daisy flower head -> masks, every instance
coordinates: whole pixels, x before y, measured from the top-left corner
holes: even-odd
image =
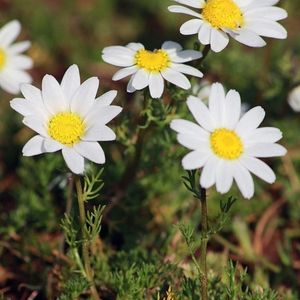
[[[20,91],[20,84],[25,83],[31,83],[32,79],[30,75],[25,71],[32,67],[33,63],[31,58],[23,54],[22,53],[30,47],[30,41],[24,41],[12,44],[16,39],[20,33],[21,29],[21,25],[19,21],[15,20],[10,22],[3,26],[0,30],[0,87],[7,92],[14,94],[18,94]]]
[[[161,49],[157,49],[153,51],[146,50],[142,44],[138,43],[131,43],[124,47],[122,46],[111,46],[103,49],[102,57],[104,61],[113,65],[124,68],[116,72],[112,79],[116,81],[124,78],[128,76],[131,76],[130,80],[127,86],[127,92],[131,93],[137,90],[141,90],[149,86],[150,94],[152,98],[159,98],[162,96],[164,89],[164,79],[176,85],[183,89],[187,89],[191,88],[190,82],[184,74],[190,75],[198,77],[203,77],[203,73],[197,69],[188,65],[184,64],[185,63],[202,57],[202,53],[194,50],[185,50],[177,43],[169,41],[163,43]]]
[[[205,45],[209,45],[214,52],[220,52],[228,45],[230,36],[241,43],[251,47],[264,47],[266,43],[261,36],[282,39],[287,38],[287,31],[277,21],[287,18],[287,13],[284,9],[274,6],[280,0],[173,0],[176,2],[187,6],[177,5],[173,5],[168,8],[170,12],[186,14],[195,17],[181,25],[180,32],[184,35],[190,35],[197,34],[201,44]]]
[[[61,150],[64,160],[71,171],[76,174],[82,174],[84,171],[84,158],[98,164],[103,164],[105,161],[105,154],[98,141],[111,141],[116,139],[116,135],[106,124],[122,111],[122,107],[111,105],[118,92],[114,91],[110,91],[97,98],[96,97],[99,84],[98,78],[94,77],[88,79],[81,84],[79,70],[77,65],[72,65],[65,73],[60,84],[52,75],[45,75],[42,81],[42,89],[40,90],[29,84],[22,84],[21,89],[24,98],[16,98],[11,101],[11,107],[20,114],[24,116],[23,123],[37,133],[36,135],[27,142],[23,148],[23,156],[31,156],[59,151]]]
[[[276,143],[282,138],[282,134],[279,129],[271,127],[264,127],[258,128],[265,116],[265,112],[262,107],[258,106],[253,108],[241,116],[241,101],[239,93],[234,90],[230,90],[226,95],[223,86],[219,83],[212,84],[208,107],[197,97],[191,96],[188,98],[187,103],[189,109],[198,124],[183,119],[173,120],[170,127],[178,133],[177,137],[178,142],[192,151],[183,158],[182,163],[184,169],[189,170],[202,168],[200,180],[200,185],[204,188],[209,188],[215,184],[218,192],[223,193],[227,193],[235,180],[239,189],[245,198],[250,199],[254,193],[254,183],[250,172],[267,182],[272,184],[275,180],[275,175],[271,168],[259,158],[282,156],[286,154],[286,149],[282,146]]]

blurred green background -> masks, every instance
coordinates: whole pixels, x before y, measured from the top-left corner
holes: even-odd
[[[100,77],[100,94],[112,88],[119,91],[116,102],[125,108],[113,124],[118,136],[117,142],[103,144],[108,158],[103,173],[104,186],[101,197],[90,204],[107,204],[108,208],[94,262],[96,277],[103,291],[108,291],[105,299],[135,299],[157,299],[157,292],[171,285],[178,300],[184,299],[182,277],[193,278],[194,269],[179,231],[174,225],[179,222],[190,223],[197,229],[200,217],[199,204],[185,189],[181,178],[184,174],[179,161],[187,151],[178,145],[169,127],[170,113],[186,117],[185,94],[166,93],[162,106],[155,102],[153,110],[161,116],[161,121],[146,137],[141,160],[136,170],[136,179],[127,183],[122,200],[113,206],[110,201],[117,189],[126,165],[132,154],[138,117],[142,104],[142,95],[126,94],[126,80],[112,83],[111,78],[117,69],[101,61],[101,50],[108,45],[124,45],[130,42],[142,42],[149,49],[159,48],[165,40],[177,41],[186,47],[194,48],[195,38],[179,35],[179,26],[188,18],[166,11],[172,1],[162,0],[7,0],[0,2],[0,26],[13,19],[19,19],[23,26],[20,40],[29,39],[33,43],[28,53],[34,59],[35,67],[31,72],[36,86],[40,87],[42,77],[47,73],[60,79],[68,66],[74,63],[79,65],[83,79],[93,76]],[[300,1],[286,0],[279,4],[288,10],[289,18],[282,22],[289,34],[287,41],[267,40],[268,46],[261,49],[250,49],[231,40],[230,45],[220,54],[210,53],[203,64],[204,78],[211,82],[220,81],[229,89],[233,88],[241,92],[242,100],[250,106],[262,105],[268,113],[263,125],[280,127],[284,135],[282,143],[290,150],[285,158],[268,161],[277,174],[277,182],[271,186],[256,180],[256,195],[251,201],[244,200],[235,188],[222,198],[212,188],[209,192],[209,210],[212,223],[218,214],[220,199],[233,195],[238,199],[231,212],[231,216],[221,235],[217,235],[209,245],[209,267],[213,276],[222,276],[229,258],[239,264],[240,268],[249,268],[246,284],[256,292],[271,287],[279,296],[246,299],[300,299],[297,293],[300,283],[300,166],[299,115],[291,110],[287,102],[288,94],[293,86],[300,82]],[[22,125],[20,116],[10,109],[9,102],[13,97],[0,90],[0,291],[5,299],[26,299],[35,293],[35,299],[54,299],[61,294],[70,275],[67,262],[60,248],[63,233],[59,224],[66,208],[65,191],[68,175],[59,153],[32,158],[21,158],[21,148],[33,133]],[[176,100],[174,111],[166,108]],[[76,208],[71,211],[76,215]]]

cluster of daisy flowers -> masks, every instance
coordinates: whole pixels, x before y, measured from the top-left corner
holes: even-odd
[[[67,70],[60,83],[51,74],[43,77],[41,90],[30,84],[32,77],[25,71],[32,67],[32,60],[21,53],[30,47],[29,41],[12,44],[21,31],[19,21],[11,21],[0,30],[0,86],[8,92],[17,94],[21,91],[24,97],[11,100],[11,107],[23,116],[23,123],[37,133],[26,144],[23,149],[23,155],[28,156],[61,151],[66,164],[73,173],[82,174],[85,169],[85,159],[101,165],[105,162],[105,154],[99,142],[116,140],[116,134],[106,125],[121,112],[122,108],[111,104],[116,96],[117,91],[110,91],[97,98],[99,81],[95,76],[81,83],[78,66],[74,65]],[[261,158],[280,156],[286,154],[286,149],[277,143],[282,137],[280,130],[270,127],[259,127],[266,115],[262,107],[256,107],[243,114],[240,96],[237,91],[231,90],[226,94],[222,85],[218,83],[210,85],[203,81],[205,92],[200,92],[202,85],[190,92],[196,96],[188,96],[187,105],[197,124],[183,119],[173,120],[170,127],[176,131],[178,142],[192,151],[181,160],[185,170],[202,169],[200,180],[201,187],[209,188],[215,185],[218,192],[227,193],[235,181],[244,198],[252,198],[254,190],[253,174],[269,183],[275,182],[275,173]],[[243,44],[253,47],[261,47],[267,45],[263,37],[282,39],[287,37],[286,30],[277,22],[287,17],[286,10],[275,6],[278,0],[173,0],[179,4],[168,7],[170,12],[193,16],[179,28],[182,35],[192,35],[197,34],[199,42],[216,52],[220,52],[228,45],[230,37]],[[127,86],[127,92],[131,93],[149,88],[151,98],[156,99],[163,97],[166,81],[188,91],[192,87],[187,75],[202,78],[204,73],[186,63],[202,58],[202,53],[196,50],[184,49],[177,42],[165,41],[159,49],[147,50],[142,43],[130,43],[125,46],[110,46],[103,49],[101,58],[106,62],[120,68],[111,78],[115,81],[130,77]],[[295,103],[294,96],[289,103]]]

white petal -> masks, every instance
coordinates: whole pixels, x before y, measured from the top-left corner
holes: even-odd
[[[28,115],[30,116],[26,116],[23,120],[23,123],[27,126],[41,135],[45,137],[49,136],[48,135],[46,131],[46,129],[42,121],[37,117],[32,115]]]
[[[82,140],[87,141],[112,141],[116,139],[116,135],[113,130],[108,127],[109,126],[101,125],[99,126],[95,125],[97,126],[92,126],[90,127],[82,138]]]
[[[105,155],[103,150],[101,146],[96,142],[80,142],[74,145],[74,150],[81,155],[89,160],[98,164],[104,164],[105,162]]]
[[[200,99],[190,95],[187,101],[187,104],[196,121],[205,129],[209,131],[213,131],[215,127],[215,125],[211,115],[210,112],[207,107]]]
[[[139,50],[144,49],[144,45],[140,43],[130,43],[126,45],[126,47],[134,51],[135,52]]]
[[[162,76],[168,81],[178,86],[183,89],[187,90],[187,89],[191,88],[191,85],[188,79],[182,74],[176,71],[169,68],[161,72]]]
[[[149,77],[149,88],[151,97],[155,99],[155,98],[159,98],[162,96],[164,89],[164,81],[160,73],[151,73]]]
[[[274,38],[281,39],[286,39],[287,37],[287,32],[285,28],[277,22],[270,20],[252,19],[254,20],[247,20],[247,23],[245,24],[245,28],[256,33],[257,35]]]
[[[216,126],[222,126],[224,122],[225,101],[225,92],[223,87],[222,84],[218,83],[214,83],[211,87],[211,89],[209,99],[209,110],[211,115],[215,122]]]
[[[22,93],[26,99],[34,102],[35,103],[40,103],[42,104],[43,102],[41,90],[37,88],[30,84],[22,84],[20,88]]]
[[[137,90],[133,87],[132,83],[134,78],[136,74],[136,72],[130,79],[127,86],[127,89],[126,89],[128,93],[132,93],[136,91]]]
[[[0,74],[0,86],[6,91],[13,94],[18,94],[20,91],[20,85],[24,83],[31,83],[32,79],[30,75],[26,72],[21,70],[9,69],[4,69]]]
[[[259,143],[274,143],[278,141],[282,138],[282,133],[279,129],[271,127],[263,127],[255,129],[249,136],[248,135],[246,142],[248,143],[246,144]]]
[[[0,31],[0,41],[1,47],[5,47],[11,44],[17,37],[20,33],[21,29],[21,25],[19,21],[15,20],[11,21],[2,27]]]
[[[206,22],[204,22],[200,29],[198,33],[198,38],[201,44],[205,45],[209,45],[211,40],[211,38],[212,26]]]
[[[263,158],[272,157],[284,156],[287,152],[287,150],[282,146],[278,144],[264,143],[259,143],[261,144],[257,144],[247,147],[245,150],[245,154],[251,156]]]
[[[166,50],[167,51],[174,52],[178,52],[182,50],[182,46],[179,43],[171,41],[167,41],[162,44],[162,49]]]
[[[189,153],[182,159],[182,165],[185,170],[192,170],[202,168],[207,161],[209,157],[209,153],[202,152],[201,150],[197,150]]]
[[[228,35],[220,30],[219,30],[212,28],[211,33],[211,40],[210,42],[212,51],[217,52],[219,52],[226,48],[229,42],[229,38]]]
[[[86,115],[90,110],[95,102],[95,98],[98,90],[99,84],[99,80],[97,77],[93,77],[88,79],[77,89],[71,100],[71,107],[70,107],[72,112],[79,114],[84,118]]]
[[[244,15],[247,19],[250,18],[259,18],[272,20],[276,21],[281,20],[287,18],[288,14],[287,14],[286,10],[283,9],[279,7],[256,7],[245,12]]]
[[[96,98],[96,105],[99,106],[99,105],[104,106],[109,106],[113,101],[117,95],[117,91],[116,90],[113,90],[109,91],[100,96],[101,97]]]
[[[15,95],[18,94],[20,90],[19,85],[19,84],[8,78],[2,73],[2,75],[0,72],[0,86],[3,90],[7,92]]]
[[[53,76],[49,75],[45,75],[42,81],[42,95],[44,102],[45,106],[48,110],[50,112],[53,114],[64,111],[68,109],[68,103],[63,92],[61,87],[57,81]]]
[[[135,64],[133,56],[122,55],[104,54],[103,56],[102,54],[102,59],[106,62],[113,65],[121,67],[127,67],[131,66]]]
[[[249,5],[255,0],[234,0],[235,3],[240,7],[244,7]]]
[[[112,106],[102,106],[96,107],[88,113],[88,114],[85,119],[85,121],[88,127],[87,129],[92,126],[97,124],[101,124],[104,125],[109,122],[122,111],[122,108],[118,106]]]
[[[231,90],[227,93],[225,103],[225,124],[228,129],[234,129],[236,126],[239,120],[241,113],[241,99],[240,95],[237,91],[233,90]]]
[[[209,145],[207,139],[206,141],[194,135],[184,134],[179,133],[177,136],[177,139],[180,144],[191,150],[195,150],[204,151],[207,149],[209,149]]]
[[[236,182],[244,198],[249,199],[253,197],[254,193],[254,184],[253,179],[248,170],[239,163],[238,162],[233,164],[233,175]]]
[[[280,1],[278,0],[253,0],[252,3],[248,4],[249,5],[248,9],[256,8],[257,7],[261,7],[259,6],[263,7],[266,6],[264,7],[272,6],[278,3]],[[238,0],[239,2],[244,1],[242,0]]]
[[[23,98],[14,98],[10,103],[11,108],[18,112],[19,113],[24,116],[27,116],[33,114],[34,111],[33,111],[31,103],[27,100]]]
[[[102,52],[103,52],[103,54],[110,56],[125,56],[132,57],[134,55],[134,51],[129,47],[119,46],[108,46],[110,47],[105,47]]]
[[[15,55],[9,59],[9,63],[10,67],[18,69],[24,70],[32,68],[33,64],[33,60],[29,57],[25,55]]]
[[[176,1],[178,3],[189,6],[195,8],[199,9],[202,8],[205,3],[205,1],[203,0],[173,0]]]
[[[216,188],[218,192],[223,194],[228,192],[232,185],[233,181],[233,170],[231,166],[231,162],[226,161],[221,159],[217,167],[216,174]]]
[[[80,86],[80,75],[78,66],[74,64],[68,68],[63,77],[61,82],[61,86],[62,90],[65,95],[67,99],[71,99],[73,95]]]
[[[206,163],[203,168],[201,173],[200,180],[200,184],[202,187],[207,189],[214,185],[216,181],[216,169],[219,162],[219,161],[216,157],[212,156],[211,156]]]
[[[131,66],[133,67],[129,67],[121,69],[114,74],[112,78],[115,81],[117,81],[133,74],[137,72],[138,68],[135,66]]]
[[[19,54],[27,50],[31,45],[30,41],[24,41],[16,43],[15,43],[8,47],[8,50],[11,55],[14,55]]]
[[[65,161],[68,167],[73,173],[78,174],[82,174],[84,171],[84,158],[73,149],[74,148],[64,147],[66,148],[62,149],[62,154]]]
[[[171,128],[176,132],[185,134],[194,135],[199,138],[205,140],[203,141],[208,140],[209,136],[209,133],[201,128],[200,126],[192,122],[187,120],[177,119],[178,120],[173,120],[170,125]]]
[[[203,23],[203,21],[199,19],[192,19],[182,24],[180,28],[180,33],[184,35],[190,35],[198,33],[200,28]]]
[[[181,13],[189,15],[202,19],[202,18],[201,14],[194,11],[193,10],[183,6],[177,5],[171,5],[173,6],[169,6],[168,9],[170,12],[177,13]]]
[[[266,45],[266,42],[257,34],[252,31],[244,29],[243,29],[239,31],[237,35],[231,35],[234,39],[241,43],[251,47],[262,47]]]
[[[236,132],[243,137],[246,137],[248,134],[259,126],[263,120],[265,116],[265,112],[263,108],[259,106],[253,108],[243,115],[243,116],[238,123],[236,127]]]
[[[145,69],[141,69],[137,71],[133,78],[132,85],[136,90],[140,90],[143,89],[149,85],[149,73],[144,70]]]
[[[45,152],[52,153],[63,149],[64,147],[63,145],[56,141],[52,139],[49,138],[45,138],[47,139],[44,139],[43,147],[45,151]]]
[[[171,66],[172,69],[178,72],[193,76],[202,78],[203,77],[203,73],[199,70],[193,67],[188,65],[182,64],[173,63]]]
[[[23,84],[19,87],[21,87],[21,91],[24,96],[30,105],[32,111],[31,114],[35,114],[39,117],[45,121],[48,120],[50,114],[49,113],[46,109],[43,102],[42,95],[41,91],[37,88],[29,84]]]
[[[174,52],[170,54],[171,61],[175,63],[183,63],[198,59],[202,57],[203,56],[201,52],[200,51],[192,50],[183,50],[185,51]]]
[[[243,165],[252,173],[263,180],[271,184],[275,182],[276,178],[276,177],[273,171],[267,164],[260,160],[256,158],[252,157],[243,156],[240,160]]]
[[[37,135],[33,137],[23,146],[22,152],[24,156],[33,156],[38,155],[45,152],[43,148],[43,143],[44,139],[42,136],[38,135]]]

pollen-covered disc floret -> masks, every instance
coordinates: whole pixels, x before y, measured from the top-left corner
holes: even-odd
[[[169,65],[171,61],[170,60],[169,54],[165,51],[161,49],[153,51],[154,52],[142,49],[135,54],[135,59],[136,65],[140,68],[142,68],[149,72],[160,72],[166,69]]]
[[[202,15],[204,19],[214,27],[218,29],[225,28],[232,29],[236,29],[242,25],[244,21],[244,18],[241,10],[237,4],[232,0],[208,0],[204,6],[202,10]]]
[[[77,114],[70,112],[63,112],[55,115],[49,120],[48,127],[48,132],[51,138],[62,144],[70,147],[79,142],[85,131],[85,125],[83,119]]]
[[[218,128],[211,133],[210,137],[210,141],[211,147],[215,155],[216,155],[223,159],[229,160],[233,160],[237,159],[242,155],[244,147],[240,138],[233,130],[230,130],[226,128]]]
[[[215,184],[218,192],[223,193],[228,192],[234,180],[245,198],[251,198],[254,193],[254,184],[250,172],[269,183],[275,182],[275,175],[271,168],[259,158],[273,157],[285,155],[286,149],[282,146],[276,143],[282,138],[282,133],[277,128],[269,127],[258,128],[264,118],[265,114],[264,110],[260,107],[256,107],[250,110],[241,117],[241,100],[238,92],[231,90],[225,94],[222,84],[216,83],[211,86],[208,108],[199,98],[192,96],[189,97],[187,103],[189,109],[198,124],[193,123],[189,121],[180,119],[172,121],[171,128],[178,133],[177,138],[180,143],[192,151],[183,158],[182,162],[184,169],[190,170],[202,168],[200,180],[200,185],[204,188],[209,188]]]
[[[47,75],[43,78],[41,91],[30,84],[23,84],[21,90],[25,98],[16,98],[11,101],[11,107],[24,116],[23,123],[35,131],[37,134],[27,142],[23,149],[23,156],[31,156],[43,153],[61,151],[67,165],[73,173],[80,174],[84,172],[84,158],[96,163],[101,164],[105,163],[105,156],[102,148],[98,142],[115,140],[115,134],[106,124],[119,114],[122,109],[118,106],[111,105],[117,93],[116,91],[111,91],[97,98],[96,97],[99,84],[98,78],[94,77],[90,78],[81,84],[78,66],[74,65],[67,70],[59,84],[53,76]]]
[[[26,41],[15,43],[14,42],[20,33],[21,27],[20,22],[15,20],[8,23],[1,28],[0,29],[0,87],[7,92],[14,94],[18,94],[20,91],[20,84],[25,83],[30,83],[32,80],[31,76],[26,71],[31,68],[33,64],[32,59],[22,53],[30,47],[30,42]]]
[[[287,13],[284,9],[273,6],[279,1],[249,0],[173,0],[183,5],[173,5],[169,7],[169,11],[176,13],[180,13],[192,16],[194,18],[181,25],[180,32],[184,35],[190,35],[197,34],[200,42],[204,45],[209,45],[214,52],[220,52],[229,44],[229,36],[241,43],[253,47],[263,47],[267,43],[260,37],[268,37],[280,39],[285,39],[287,36],[287,32],[277,21],[287,18]],[[185,6],[191,7],[191,9]]]
[[[131,78],[127,86],[127,91],[132,92],[143,89],[149,86],[150,94],[152,98],[159,98],[162,96],[164,89],[164,79],[184,89],[188,89],[192,86],[184,74],[200,77],[204,76],[199,70],[184,63],[200,58],[202,56],[201,52],[193,50],[183,50],[181,46],[177,43],[168,41],[164,43],[160,49],[152,51],[146,50],[142,44],[138,43],[129,43],[126,47],[120,46],[115,46],[107,47],[103,49],[102,57],[105,62],[124,68],[115,73],[112,80],[119,80],[131,75]]]

